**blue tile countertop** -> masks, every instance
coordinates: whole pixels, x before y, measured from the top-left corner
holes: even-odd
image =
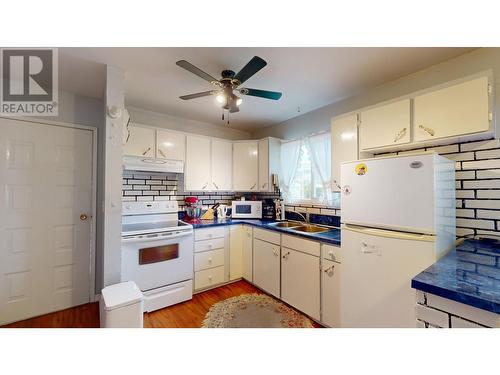
[[[500,241],[488,239],[477,240],[467,239],[433,265],[412,279],[413,288],[488,311],[500,314]]]
[[[319,233],[306,233],[298,232],[285,228],[281,228],[271,225],[274,222],[270,221],[243,219],[219,219],[217,220],[201,220],[201,222],[197,224],[193,224],[193,228],[196,229],[217,226],[245,224],[266,229],[297,236],[330,244],[340,246],[340,229],[333,228],[328,231]]]

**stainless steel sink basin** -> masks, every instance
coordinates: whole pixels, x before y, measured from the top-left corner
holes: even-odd
[[[293,228],[301,226],[301,224],[300,223],[285,221],[281,222],[279,222],[270,224],[270,225],[281,228]]]
[[[319,233],[328,231],[330,229],[312,225],[300,225],[302,226],[298,226],[291,228],[292,230],[297,231],[311,233]]]

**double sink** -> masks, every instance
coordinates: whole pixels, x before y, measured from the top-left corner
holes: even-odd
[[[327,228],[309,224],[305,224],[300,222],[286,221],[282,221],[284,222],[280,222],[269,224],[273,226],[280,228],[285,228],[294,231],[306,233],[318,233],[325,232],[330,230],[330,228]]]

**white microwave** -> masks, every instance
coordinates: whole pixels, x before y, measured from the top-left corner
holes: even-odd
[[[239,200],[237,201],[232,201],[232,218],[262,219],[262,201],[243,201]]]

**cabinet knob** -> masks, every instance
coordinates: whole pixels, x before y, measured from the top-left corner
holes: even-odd
[[[212,279],[212,276],[210,276],[212,275],[208,276],[208,278],[211,282]]]
[[[282,256],[283,259],[287,259],[290,254],[290,252],[288,252]]]
[[[254,183],[250,188],[250,190],[252,190],[256,187],[257,183]]]
[[[400,130],[400,131],[396,133],[394,140],[394,143],[398,142],[399,140],[405,136],[407,129],[406,127]]]
[[[83,221],[87,220],[88,216],[87,214],[83,213],[81,214],[80,215],[80,220]]]
[[[158,147],[158,151],[163,157],[167,157],[166,156],[163,151],[159,148]]]
[[[148,147],[142,154],[144,157],[151,149],[151,147]]]
[[[211,265],[212,262],[212,258],[209,258],[208,261]]]
[[[214,186],[218,191],[219,189],[218,185],[214,182],[213,183]]]
[[[208,186],[208,182],[206,183],[205,184],[205,185],[201,188],[204,189]]]

